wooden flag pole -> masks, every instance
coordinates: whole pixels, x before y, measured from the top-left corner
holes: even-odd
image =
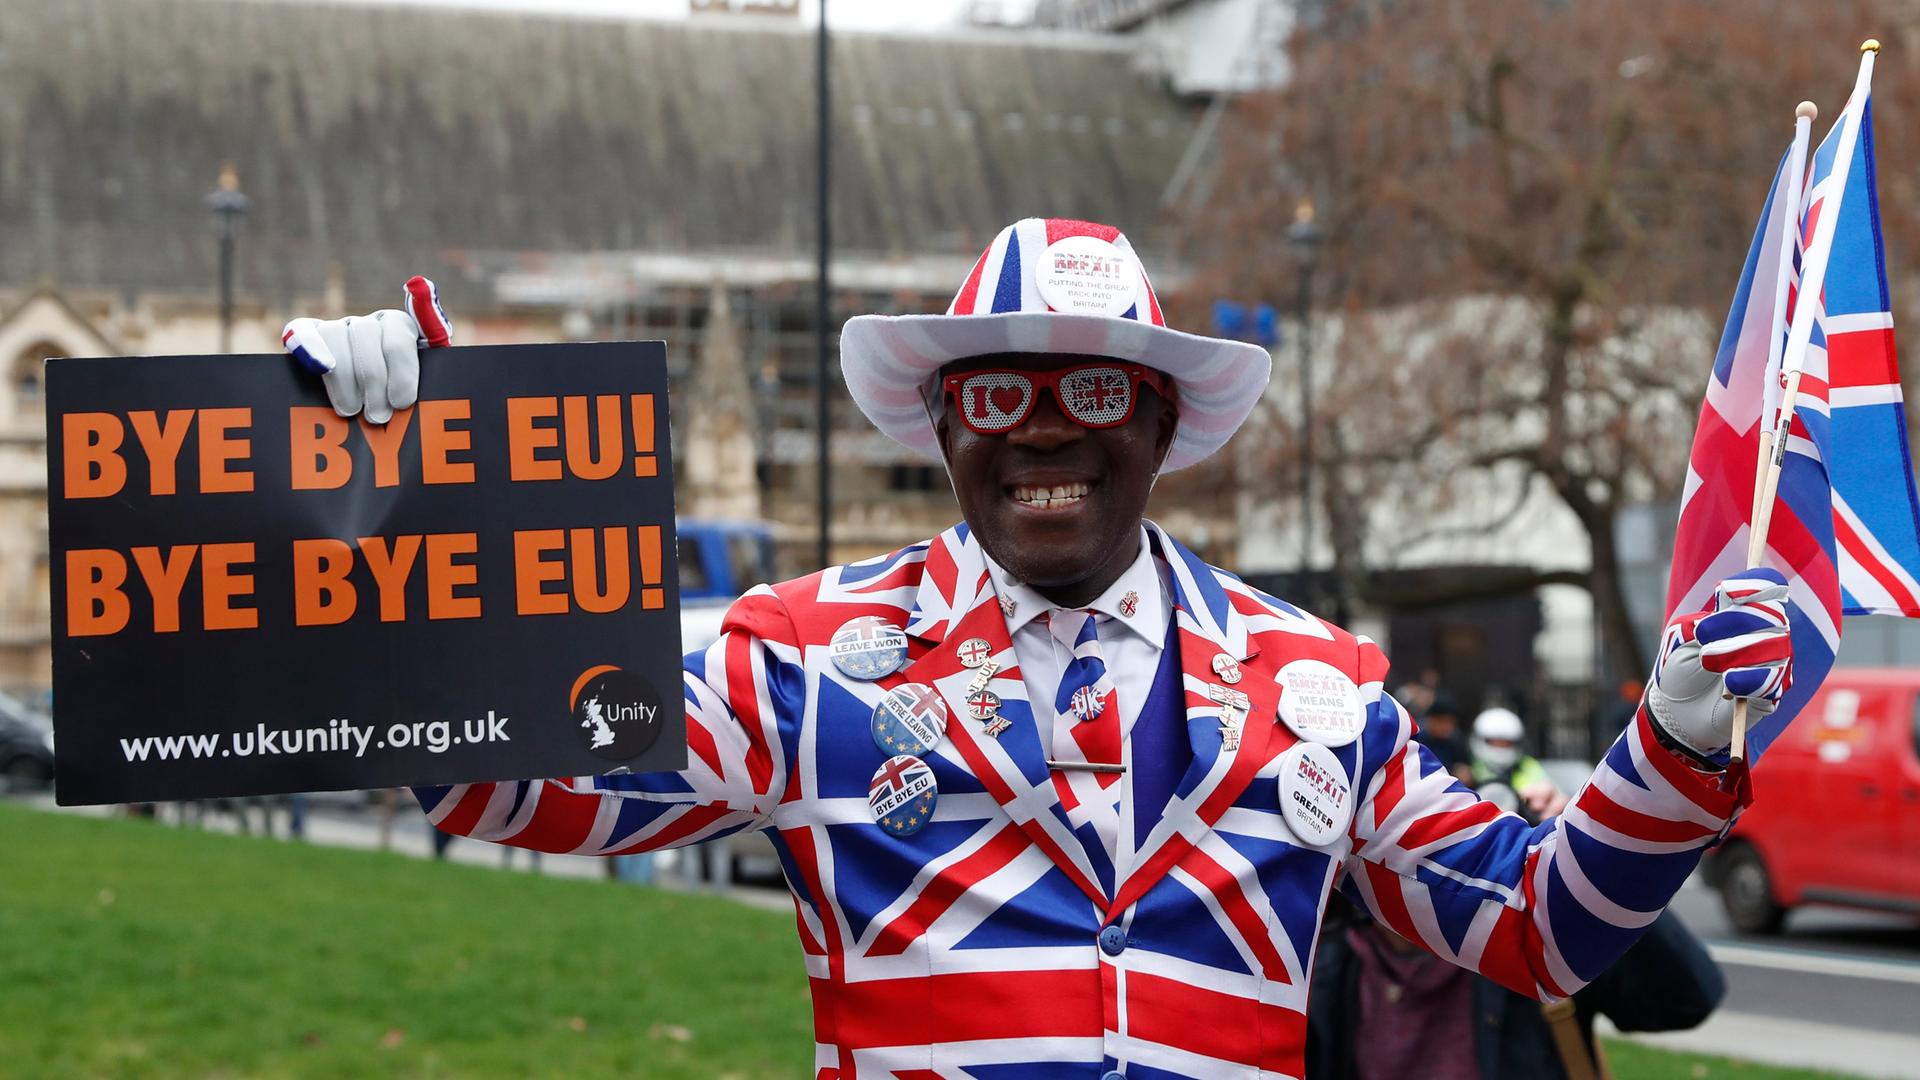
[[[1799,296],[1781,366],[1786,378],[1764,478],[1752,517],[1747,556],[1749,566],[1758,566],[1764,554],[1784,458],[1796,409],[1801,373],[1810,339],[1817,300],[1823,293],[1828,260],[1859,132],[1858,124],[1851,132],[1843,128],[1830,179],[1832,193],[1809,241]],[[1745,699],[1736,701],[1730,743],[1730,760],[1745,758],[1748,709]],[[1877,39],[1868,39],[1861,46],[1862,59],[1853,94],[1857,97],[1869,87],[1875,58],[1881,47]],[[1839,123],[1844,126],[1847,112],[1843,109]]]
[[[1795,253],[1798,247],[1800,220],[1799,205],[1802,200],[1811,122],[1819,117],[1817,106],[1812,101],[1803,101],[1796,107],[1793,139],[1788,159],[1787,211],[1784,217],[1778,258],[1767,363],[1755,471],[1755,480],[1749,523],[1759,523],[1762,517],[1763,478],[1772,454],[1773,425],[1779,405],[1781,363],[1785,345],[1787,305]],[[1748,565],[1755,565],[1751,549]],[[1762,538],[1765,530],[1757,530]]]

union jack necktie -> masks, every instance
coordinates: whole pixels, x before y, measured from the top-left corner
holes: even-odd
[[[1059,761],[1122,764],[1122,732],[1114,685],[1099,645],[1096,613],[1083,610],[1054,610],[1046,616],[1053,638],[1070,654],[1054,701],[1057,718],[1052,734],[1052,757]],[[1114,855],[1119,829],[1120,773],[1055,769],[1052,778],[1061,802],[1072,823],[1091,822],[1104,841],[1110,858]]]

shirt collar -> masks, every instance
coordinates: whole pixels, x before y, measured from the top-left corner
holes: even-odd
[[[1139,553],[1124,573],[1086,608],[1110,617],[1114,622],[1129,629],[1154,648],[1162,648],[1170,601],[1162,569],[1152,553],[1144,528],[1141,533]],[[1028,585],[1017,580],[981,549],[993,587],[1000,602],[1010,637],[1039,615],[1059,608]]]

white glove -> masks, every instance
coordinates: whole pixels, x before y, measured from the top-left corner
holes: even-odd
[[[332,406],[343,418],[361,414],[371,423],[388,423],[395,410],[411,407],[417,400],[419,379],[419,348],[449,346],[453,327],[440,306],[434,283],[417,275],[405,284],[405,310],[385,309],[366,315],[334,320],[295,318],[283,330],[283,346],[303,367],[320,375]]]
[[[1664,631],[1662,651],[1647,692],[1648,713],[1672,740],[1705,762],[1724,765],[1730,749],[1733,714],[1737,700],[1747,701],[1750,727],[1772,712],[1791,683],[1792,652],[1785,579],[1771,568],[1753,568],[1718,584],[1710,608],[1676,618]]]

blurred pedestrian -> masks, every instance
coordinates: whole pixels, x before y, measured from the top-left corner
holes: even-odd
[[[1476,717],[1469,743],[1472,756],[1472,784],[1484,797],[1509,809],[1529,808],[1536,819],[1551,816],[1558,790],[1538,760],[1522,751],[1525,729],[1522,719],[1508,708],[1495,707],[1484,710]]]
[[[1317,951],[1309,1000],[1306,1076],[1315,1080],[1587,1080],[1606,1075],[1603,1056],[1593,1036],[1594,1017],[1603,1015],[1624,1032],[1685,1030],[1700,1025],[1725,997],[1724,976],[1702,944],[1672,912],[1663,912],[1642,938],[1617,962],[1569,1000],[1545,1005],[1437,957],[1349,907],[1345,925],[1337,925],[1331,911]]]
[[[1442,690],[1433,692],[1431,702],[1413,737],[1428,748],[1445,769],[1466,783],[1472,784],[1472,757],[1467,736],[1462,727],[1457,704],[1451,693]]]

